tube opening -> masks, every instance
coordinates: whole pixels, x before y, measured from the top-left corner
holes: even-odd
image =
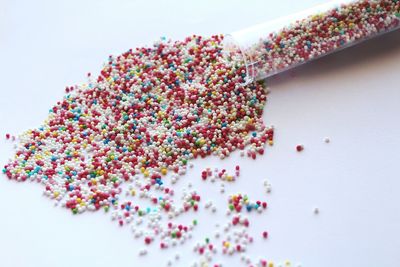
[[[240,45],[231,34],[226,34],[225,36],[224,34],[223,47],[223,57],[225,61],[225,63],[229,65],[234,64],[244,65],[245,67],[246,73],[245,82],[241,85],[247,85],[252,82],[254,81],[254,70],[253,65],[249,64],[250,63],[250,59],[246,53],[245,53]]]

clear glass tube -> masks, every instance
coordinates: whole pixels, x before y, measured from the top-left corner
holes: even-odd
[[[228,63],[239,64],[244,64],[246,68],[246,84],[255,80],[260,80],[326,55],[396,29],[400,28],[400,0],[335,0],[291,15],[228,34],[224,37],[224,57]]]

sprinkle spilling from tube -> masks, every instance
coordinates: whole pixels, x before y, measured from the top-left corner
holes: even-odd
[[[14,158],[4,167],[3,172],[9,179],[19,181],[35,181],[43,185],[45,195],[74,214],[103,209],[121,227],[130,226],[133,236],[142,242],[143,247],[136,250],[139,256],[146,257],[149,246],[158,246],[162,251],[187,244],[202,221],[198,221],[197,214],[202,208],[203,195],[190,184],[179,194],[175,193],[174,186],[192,165],[193,159],[214,156],[224,159],[237,150],[253,159],[264,154],[266,145],[273,146],[274,128],[263,125],[262,116],[267,97],[267,89],[260,83],[246,84],[246,66],[232,63],[227,64],[222,55],[222,34],[207,38],[194,35],[182,41],[167,41],[163,38],[152,46],[132,49],[118,56],[110,56],[97,78],[89,73],[87,84],[66,87],[66,96],[49,110],[49,114],[42,126],[21,134]],[[300,21],[276,34],[270,34],[250,51],[253,58],[258,58],[257,72],[265,72],[287,68],[291,65],[301,63],[377,33],[396,28],[399,23],[399,1],[382,0],[378,1],[358,1]],[[268,212],[266,199],[251,201],[247,194],[240,192],[227,197],[226,220],[222,227],[216,225],[216,232],[197,242],[193,249],[197,258],[192,266],[223,266],[214,260],[214,254],[239,255],[245,266],[275,266],[271,260],[249,258],[246,253],[249,246],[258,241],[269,242],[270,232],[266,228],[254,238],[249,231],[254,217]],[[204,181],[221,182],[221,193],[225,192],[224,182],[235,182],[240,175],[241,169],[238,164],[231,175],[224,169],[205,169],[195,177]],[[204,209],[211,210],[210,216],[219,212],[206,194]],[[184,214],[191,217],[192,223],[183,223],[178,220]],[[263,191],[271,193],[271,183],[265,179]],[[174,261],[168,259],[167,266],[179,261],[181,256],[176,253]],[[296,145],[296,151],[304,151],[303,145]],[[7,133],[4,138],[14,140],[14,136]],[[318,214],[320,209],[315,208],[313,213]],[[288,260],[283,266],[292,265]]]

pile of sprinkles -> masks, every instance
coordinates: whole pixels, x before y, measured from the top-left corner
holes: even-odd
[[[34,180],[44,185],[46,195],[63,203],[65,207],[75,212],[82,212],[116,205],[121,185],[141,174],[140,190],[148,191],[162,187],[166,173],[185,174],[189,161],[195,158],[213,155],[224,158],[235,150],[249,148],[251,155],[264,152],[264,144],[273,137],[273,129],[265,126],[261,118],[266,98],[266,90],[262,85],[254,83],[244,87],[240,85],[245,74],[243,66],[226,66],[221,59],[221,42],[224,36],[216,35],[209,38],[191,36],[180,42],[156,42],[153,47],[130,50],[116,57],[111,56],[98,77],[83,85],[67,87],[64,99],[51,108],[47,119],[43,125],[22,135],[14,160],[6,165],[3,171],[9,178],[19,181]]]
[[[222,35],[216,35],[209,38],[193,35],[182,41],[168,41],[163,38],[152,46],[132,49],[118,56],[110,56],[96,79],[89,72],[87,84],[66,87],[66,96],[49,110],[48,118],[39,128],[27,131],[18,138],[15,156],[4,168],[3,172],[9,179],[19,181],[34,181],[43,185],[44,195],[54,200],[56,204],[68,209],[74,214],[103,209],[120,227],[129,226],[135,239],[142,240],[143,247],[137,249],[137,254],[145,257],[148,253],[148,246],[156,246],[163,250],[185,245],[193,236],[198,224],[196,213],[201,209],[210,210],[210,215],[219,212],[212,201],[202,202],[202,198],[190,182],[178,196],[173,187],[193,165],[193,159],[214,156],[224,159],[236,150],[242,151],[241,155],[255,159],[257,155],[263,155],[266,144],[273,145],[274,129],[263,124],[262,115],[268,91],[261,83],[253,83],[243,87],[245,68],[239,65],[227,65],[222,58]],[[222,263],[213,263],[215,253],[245,255],[246,247],[254,241],[248,232],[251,219],[240,213],[266,209],[266,201],[250,202],[245,194],[239,193],[229,197],[226,224],[222,232],[217,231],[213,238],[207,237],[206,245],[195,245],[199,259],[194,261],[192,266],[222,266]],[[207,169],[201,173],[202,179],[222,182],[221,193],[225,192],[223,182],[233,182],[240,176],[240,166],[236,165],[231,175],[224,169]],[[190,223],[179,221],[183,213],[193,217]],[[172,265],[180,259],[178,253],[173,260],[167,260],[167,266]],[[246,257],[245,265],[252,265]],[[7,134],[6,139],[11,139],[11,135]]]

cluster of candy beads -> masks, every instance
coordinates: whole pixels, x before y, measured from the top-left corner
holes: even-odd
[[[7,164],[3,171],[9,178],[19,181],[33,180],[44,184],[46,195],[61,202],[66,207],[76,213],[113,206],[121,192],[121,185],[127,182],[135,175],[140,174],[143,178],[143,186],[147,191],[161,186],[168,171],[183,175],[191,159],[213,155],[224,158],[237,149],[248,148],[263,154],[265,143],[271,140],[273,130],[264,125],[261,118],[266,99],[266,89],[260,84],[255,83],[242,87],[246,71],[243,66],[227,66],[222,58],[222,35],[216,35],[209,38],[194,35],[182,41],[160,41],[149,47],[132,49],[118,56],[110,56],[96,79],[89,74],[89,82],[83,85],[67,87],[64,99],[51,108],[47,119],[41,127],[28,131],[20,137],[20,145],[16,152],[15,159]]]
[[[181,42],[162,41],[155,43],[153,47],[130,50],[117,57],[111,56],[98,77],[94,79],[89,73],[88,84],[67,87],[65,98],[50,109],[48,118],[41,127],[28,131],[20,136],[15,158],[4,167],[3,171],[9,179],[20,181],[35,181],[44,185],[44,194],[74,213],[104,209],[120,227],[130,226],[134,238],[142,240],[143,247],[137,250],[139,256],[148,255],[148,247],[154,245],[163,250],[186,244],[193,236],[198,224],[196,217],[202,207],[200,194],[190,184],[178,200],[174,199],[175,193],[173,186],[186,171],[193,166],[190,161],[196,158],[214,155],[223,159],[236,150],[247,151],[248,156],[255,159],[257,154],[263,155],[265,144],[272,145],[274,129],[263,125],[262,114],[267,97],[267,90],[259,83],[242,86],[245,76],[244,66],[226,66],[221,55],[223,35],[206,38],[192,35]],[[267,266],[267,261],[250,259],[245,253],[254,240],[249,231],[251,217],[267,209],[266,201],[251,202],[245,194],[238,193],[229,197],[226,224],[215,232],[214,236],[205,238],[205,244],[197,243],[194,250],[200,258],[193,265],[212,264],[214,254],[241,255],[243,263],[248,266]],[[207,169],[201,173],[202,180],[213,179],[234,182],[240,174],[240,167],[236,165],[233,176],[224,169]],[[178,220],[184,214],[193,218],[192,223],[183,223]],[[203,207],[217,213],[216,207],[210,200]],[[167,260],[167,266],[172,265],[173,261]],[[266,239],[265,231],[260,239]],[[175,262],[181,257],[176,254]],[[213,266],[222,266],[220,262]],[[250,214],[252,210],[259,212]]]

